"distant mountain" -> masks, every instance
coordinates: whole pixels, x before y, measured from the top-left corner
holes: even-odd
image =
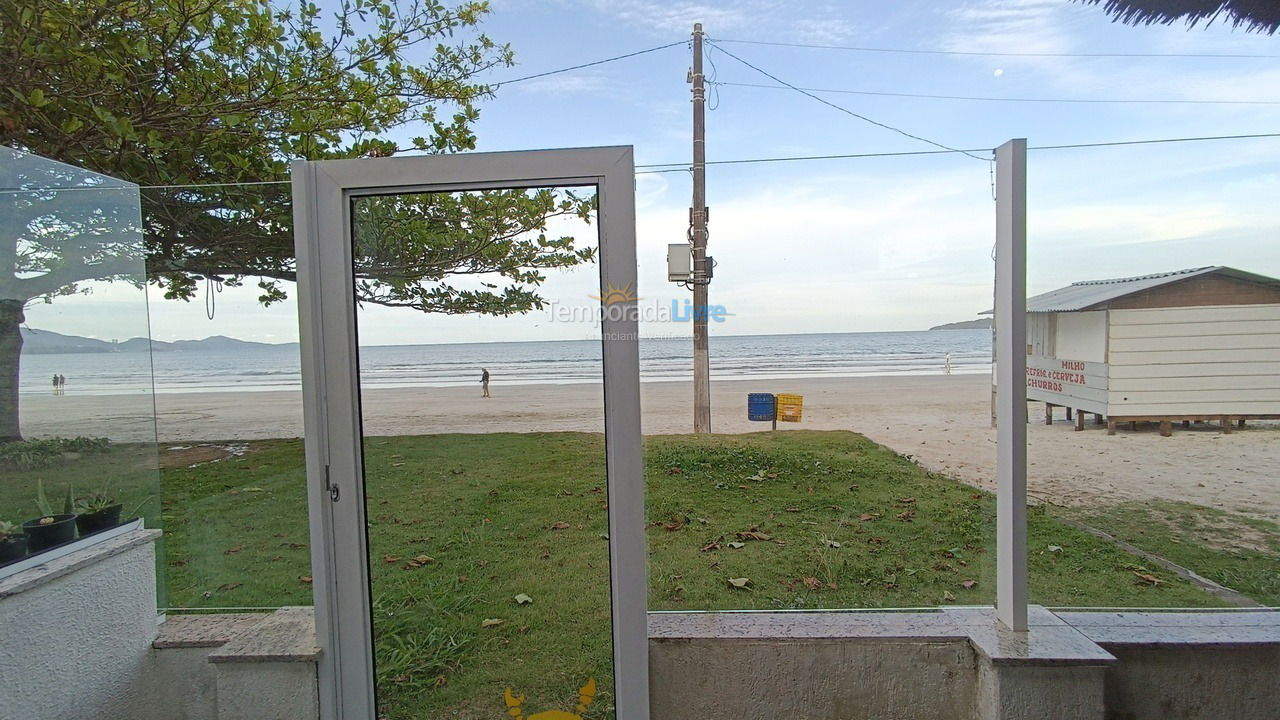
[[[992,323],[991,318],[982,318],[974,320],[949,323],[929,328],[929,330],[951,330],[974,329],[991,329]]]
[[[57,333],[50,331],[22,328],[23,354],[91,353],[197,351],[229,351],[254,347],[278,347],[282,345],[247,341],[218,335],[200,340],[183,340],[174,342],[150,341],[146,338],[134,338],[117,342],[111,342]]]

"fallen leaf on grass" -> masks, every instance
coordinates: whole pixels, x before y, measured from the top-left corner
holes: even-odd
[[[1057,545],[1049,545],[1047,549],[1050,552],[1054,553],[1061,552],[1063,548]]]
[[[667,475],[678,475],[683,474],[683,469],[679,467],[673,467],[667,470]]]
[[[733,588],[745,589],[750,582],[749,578],[743,577],[738,578],[730,578],[726,580]]]
[[[899,521],[904,522],[912,522],[916,515],[916,511],[906,511],[898,514],[894,517]]]
[[[898,498],[897,501],[898,503],[907,504],[916,503],[916,497],[908,497],[906,498]]]
[[[434,686],[437,688],[443,688],[447,683],[447,679],[445,675],[439,675],[434,682]]]
[[[310,584],[314,581],[311,576],[302,576],[298,579],[302,582],[306,584]]]
[[[741,549],[745,547],[745,543],[734,541],[736,542],[731,542],[727,543],[727,546],[732,549]]]
[[[947,602],[955,602],[956,598],[955,598],[954,594],[949,591],[944,591],[943,599]]]
[[[243,545],[238,545],[234,547],[224,551],[224,555],[228,555],[237,553],[243,550]]]
[[[815,577],[807,577],[802,580],[803,584],[811,590],[818,591],[822,589],[823,583]]]
[[[764,541],[766,542],[772,540],[772,537],[753,528],[752,530],[735,533],[740,540],[751,540]]]
[[[977,581],[972,579],[968,580],[965,580],[960,583],[963,588],[968,589],[972,589],[977,585]]]
[[[684,528],[687,522],[687,518],[680,518],[674,515],[673,514],[671,522],[662,524],[663,528],[668,531],[678,531]]]
[[[219,591],[227,591],[232,590],[242,585],[242,583],[227,583],[220,586],[218,588]]]
[[[824,544],[828,547],[838,549],[842,547],[841,543],[837,541],[826,539],[828,540],[824,540]]]
[[[1164,584],[1165,581],[1149,573],[1143,573],[1135,571],[1134,573],[1138,580],[1142,584],[1147,584],[1153,586]]]
[[[383,559],[384,563],[391,564],[397,562],[401,559],[399,556],[392,555],[384,555]]]
[[[553,523],[550,527],[550,529],[555,530],[563,530],[570,529],[571,525],[566,522],[561,521]]]
[[[875,513],[864,513],[860,515],[860,520],[864,522],[870,521],[879,518],[881,514]]]
[[[533,600],[529,595],[522,593],[518,594],[514,597],[514,601],[519,605],[531,604]]]
[[[434,562],[434,558],[426,555],[420,555],[407,562],[403,568],[405,569],[418,568]]]
[[[487,628],[500,626],[504,624],[506,620],[494,618],[488,618],[490,619],[485,619],[480,623],[481,628]]]

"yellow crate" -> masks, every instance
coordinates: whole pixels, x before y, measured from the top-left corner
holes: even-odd
[[[784,422],[801,422],[803,411],[803,396],[792,394],[777,394],[776,406],[777,420]]]

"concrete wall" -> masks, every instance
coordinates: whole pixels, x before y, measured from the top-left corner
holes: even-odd
[[[159,531],[137,531],[10,577],[0,586],[0,679],[0,716],[46,720],[82,720],[86,718],[143,717],[150,701],[141,691],[156,633],[154,540]]]
[[[1185,647],[1135,647],[1113,646],[1108,648],[1120,661],[1105,671],[1106,720],[1224,720],[1280,717],[1280,646],[1243,648]]]
[[[650,645],[651,718],[665,720],[743,720],[754,718],[869,720],[953,720],[967,717],[975,701],[977,665],[973,651],[964,640],[927,642],[868,638],[859,640],[837,639],[793,640],[653,640]]]

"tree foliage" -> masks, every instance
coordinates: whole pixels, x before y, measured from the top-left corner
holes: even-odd
[[[287,180],[289,160],[386,156],[402,150],[449,152],[474,149],[478,102],[492,93],[474,78],[490,69],[511,65],[512,51],[477,31],[489,7],[484,1],[448,6],[432,0],[342,0],[331,14],[308,2],[278,4],[265,0],[14,0],[0,5],[0,62],[12,72],[0,96],[0,143],[146,186],[144,237],[149,276],[171,298],[192,299],[205,278],[236,285],[256,277],[264,304],[285,298],[282,282],[296,279],[288,186],[227,185]],[[450,257],[423,246],[415,256],[442,262],[417,274],[432,286],[410,289],[401,275],[382,282],[377,264],[356,264],[363,300],[461,313],[468,298],[476,300],[471,312],[505,312],[490,296],[472,295],[449,285]],[[568,237],[522,256],[528,268],[562,266],[584,260]],[[539,279],[535,273],[506,272],[518,286],[509,294],[518,310]],[[516,190],[507,202],[531,210],[530,201],[554,213],[561,199],[540,199]],[[405,125],[423,130],[402,148],[387,136]],[[519,222],[528,231],[546,231],[526,213]],[[104,276],[83,262],[80,281]],[[437,238],[442,231],[420,228],[415,237]],[[486,247],[499,248],[511,240],[495,235]],[[496,272],[512,266],[505,261],[494,263]],[[77,264],[69,258],[57,262],[69,269]]]

